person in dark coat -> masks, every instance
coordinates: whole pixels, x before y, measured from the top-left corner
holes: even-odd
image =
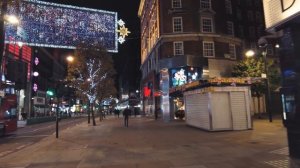
[[[124,126],[127,127],[128,127],[129,115],[131,114],[131,110],[129,108],[125,108],[127,109],[124,109],[123,113],[124,119]]]

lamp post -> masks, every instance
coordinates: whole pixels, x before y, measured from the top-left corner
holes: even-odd
[[[262,54],[263,58],[264,66],[264,70],[265,74],[261,74],[261,77],[264,78],[265,78],[266,91],[265,95],[266,101],[266,111],[268,115],[269,121],[270,122],[272,122],[272,111],[270,109],[270,98],[271,98],[270,94],[270,90],[268,76],[267,57],[266,59],[267,51],[267,45],[269,44],[267,44],[263,46],[260,45],[260,46],[263,50]],[[255,54],[256,53],[252,50],[248,50],[245,54],[245,56],[249,58],[249,57],[253,57]]]
[[[266,105],[266,110],[269,116],[269,122],[272,122],[272,111],[270,109],[270,101],[271,97],[270,94],[269,81],[268,77],[269,78],[267,63],[267,54],[268,40],[267,42],[266,38],[262,37],[258,40],[258,46],[263,49],[262,54],[264,62],[265,79],[266,87],[267,88],[266,93],[266,100],[267,98]]]
[[[8,2],[7,0],[3,0],[2,3],[1,7],[0,24],[0,66],[2,71],[2,60],[5,48],[5,23],[14,24],[12,25],[17,25],[19,24],[19,20],[16,16],[12,15],[8,15],[6,14],[7,12]]]

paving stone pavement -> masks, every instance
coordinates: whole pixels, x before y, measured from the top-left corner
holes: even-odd
[[[129,120],[129,128],[123,127],[123,118],[109,117],[95,126],[84,123],[60,132],[60,138],[56,140],[55,135],[44,138],[38,143],[33,144],[16,152],[0,158],[0,168],[90,168],[300,168],[299,161],[289,157],[287,145],[286,130],[279,119],[271,123],[266,120],[255,120],[253,130],[239,131],[232,131],[210,132],[187,126],[183,121],[174,121],[166,123],[160,120],[156,121],[150,118],[140,117],[131,117]]]

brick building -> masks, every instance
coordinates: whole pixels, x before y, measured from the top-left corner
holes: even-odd
[[[169,89],[202,78],[223,77],[227,77],[231,76],[232,67],[236,61],[242,58],[245,50],[251,48],[255,49],[257,40],[264,32],[264,22],[261,0],[249,0],[245,1],[237,0],[141,0],[138,14],[140,18],[141,26],[141,67],[142,75],[141,88],[143,88],[143,109],[146,115],[153,115],[157,107],[162,109],[164,117],[172,119],[175,111],[183,107],[183,101],[180,95],[170,95]]]

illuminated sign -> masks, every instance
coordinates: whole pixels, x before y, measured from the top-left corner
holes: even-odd
[[[144,97],[150,97],[151,93],[151,89],[147,88],[149,87],[144,87]]]
[[[21,41],[25,44],[32,46],[75,49],[75,47],[83,41],[90,44],[101,44],[105,46],[109,52],[118,52],[118,35],[117,30],[118,26],[117,19],[117,13],[113,12],[93,9],[59,4],[34,0],[23,0],[20,5],[20,24],[17,26],[7,24],[5,28],[6,30],[5,38],[7,43],[14,43],[17,41]],[[14,8],[9,8],[8,12],[12,14],[15,13]],[[122,33],[129,33],[122,29]]]
[[[271,29],[281,25],[286,22],[297,16],[300,16],[300,7],[299,9],[300,4],[300,0],[263,0],[264,10],[265,17],[266,29]]]
[[[199,73],[199,68],[193,67],[183,67],[185,68],[176,69],[172,69],[170,70],[171,74],[171,80],[172,78],[171,86],[174,87],[182,85],[187,83],[191,83],[192,82],[200,79],[201,75],[200,71]]]

